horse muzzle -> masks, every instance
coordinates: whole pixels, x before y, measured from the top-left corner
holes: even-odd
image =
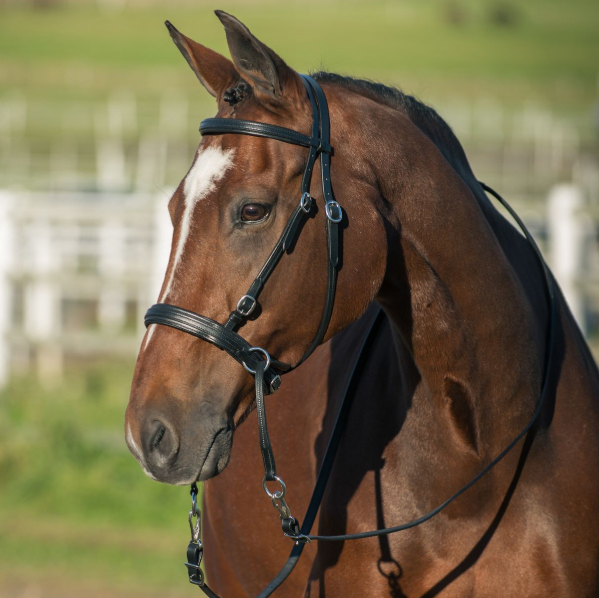
[[[188,422],[183,426],[178,426],[163,414],[149,414],[140,422],[128,418],[126,439],[129,449],[148,476],[155,480],[173,485],[188,485],[197,481],[204,481],[221,473],[228,463],[231,451],[233,431],[226,419],[217,415],[205,415]]]

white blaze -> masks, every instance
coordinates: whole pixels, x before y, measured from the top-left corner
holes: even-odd
[[[199,150],[196,159],[184,181],[184,209],[177,246],[168,282],[158,302],[164,302],[172,288],[177,271],[177,267],[181,259],[190,232],[194,210],[197,203],[215,189],[216,183],[221,179],[232,164],[234,150],[223,151],[219,148],[208,147]]]

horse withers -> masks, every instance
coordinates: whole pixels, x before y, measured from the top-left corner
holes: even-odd
[[[490,205],[451,129],[432,109],[400,91],[375,83],[323,72],[313,75],[329,102],[332,152],[330,178],[343,213],[335,301],[323,343],[303,365],[283,377],[283,385],[268,401],[271,438],[294,512],[305,510],[349,374],[378,304],[387,315],[366,355],[347,425],[319,512],[318,534],[335,535],[379,528],[409,520],[436,507],[476,476],[530,421],[542,389],[550,312],[541,268],[528,242]],[[280,595],[432,597],[533,596],[596,597],[599,593],[599,378],[594,362],[560,292],[546,397],[536,425],[503,461],[435,518],[403,533],[365,540],[311,544]],[[226,598],[256,594],[277,573],[291,542],[284,537],[262,490],[257,428],[251,422],[255,405],[252,375],[219,347],[165,325],[151,324],[140,349],[126,420],[127,443],[149,477],[179,486],[209,480],[204,486],[206,564],[209,583]],[[192,166],[168,204],[174,230],[171,254],[159,301],[225,323],[281,237],[297,205],[310,149],[266,137],[225,133],[203,136]],[[170,34],[204,87],[216,98],[219,118],[267,123],[311,136],[315,116],[302,78],[233,16],[217,11],[226,33],[232,61],[180,34],[170,23]],[[253,312],[238,330],[252,347],[264,347],[282,363],[297,365],[318,331],[326,304],[329,251],[324,231],[326,197],[312,185],[313,206],[293,244],[270,274]],[[314,179],[324,179],[321,165],[314,164]]]

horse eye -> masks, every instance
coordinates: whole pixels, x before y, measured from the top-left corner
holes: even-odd
[[[268,214],[268,210],[267,207],[261,204],[247,204],[242,207],[241,214],[241,220],[247,222],[257,222],[262,220],[266,218]]]

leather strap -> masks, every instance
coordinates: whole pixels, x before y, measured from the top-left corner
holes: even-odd
[[[307,205],[300,203],[294,210],[281,236],[258,274],[250,287],[244,297],[248,298],[254,302],[250,310],[246,309],[243,303],[239,302],[236,309],[230,314],[225,326],[228,330],[236,330],[253,311],[254,307],[265,284],[283,255],[287,251],[292,247],[298,233],[301,224],[307,217],[312,205]]]
[[[179,307],[168,304],[155,304],[147,310],[144,320],[146,327],[152,324],[161,324],[177,329],[207,341],[225,351],[239,363],[255,371],[260,363],[264,363],[260,352],[253,349],[245,339],[233,331],[227,330],[224,326],[209,318]],[[281,383],[280,374],[290,369],[290,365],[271,359],[271,368],[264,375],[266,386],[266,392],[270,394],[278,389]],[[279,370],[278,374],[274,370]]]
[[[321,118],[319,112],[319,107],[316,101],[312,87],[305,76],[302,76],[302,82],[306,90],[312,109],[312,130],[311,134],[313,138],[320,136],[320,122]],[[302,193],[310,193],[310,188],[313,169],[319,153],[318,147],[310,146],[303,177],[301,189]],[[330,140],[325,141],[330,145]]]
[[[225,327],[235,331],[252,312],[260,293],[269,277],[285,251],[290,251],[297,237],[301,224],[312,208],[312,199],[309,192],[314,165],[319,154],[318,146],[311,145],[302,180],[302,194],[300,202],[290,218],[280,238],[244,298],[247,298],[245,302],[239,301],[236,309],[231,313]],[[319,327],[315,337],[302,358],[294,367],[304,362],[320,343],[326,333],[332,312],[336,285],[336,269],[338,262],[338,236],[335,223],[334,231],[330,225],[330,221],[327,217],[326,237],[329,260],[325,306]],[[309,77],[302,75],[302,80],[312,107],[312,138],[323,138],[327,145],[330,145],[330,128],[326,98],[317,82]],[[330,177],[323,178],[323,197],[332,196]],[[317,101],[313,85],[320,89],[320,101]],[[235,123],[242,122],[240,133],[249,121],[235,121]],[[229,126],[231,132],[239,130],[236,126]],[[321,130],[321,122],[325,122],[324,135]],[[247,305],[253,300],[253,304],[248,312]],[[215,124],[213,132],[217,132]],[[325,178],[328,182],[325,188]],[[201,125],[200,130],[204,130]]]
[[[319,327],[311,344],[300,361],[293,367],[297,367],[306,360],[321,343],[327,332],[333,310],[337,283],[337,271],[339,260],[339,238],[338,223],[327,216],[325,222],[327,243],[328,265],[328,274],[325,304]],[[303,75],[303,80],[313,106],[317,110],[318,118],[314,121],[319,123],[320,128],[319,135],[330,144],[330,123],[328,107],[326,97],[321,87],[313,78]],[[330,155],[320,154],[321,165],[323,197],[325,201],[325,216],[327,213],[327,203],[335,203],[330,176]]]
[[[256,598],[267,598],[285,581],[297,563],[308,538],[318,512],[334,462],[337,451],[345,429],[349,414],[361,375],[367,362],[367,357],[374,342],[386,317],[383,310],[379,308],[376,313],[360,348],[346,386],[330,440],[326,450],[313,493],[299,532],[298,539],[292,549],[289,558],[279,573]]]
[[[541,267],[546,289],[549,309],[549,318],[547,326],[547,346],[544,363],[542,385],[539,398],[534,412],[528,423],[516,437],[508,444],[506,448],[473,478],[453,495],[437,507],[422,516],[403,524],[383,529],[351,534],[325,536],[321,535],[314,535],[301,531],[297,541],[345,541],[386,535],[413,528],[433,518],[461,495],[474,485],[507,455],[530,430],[534,425],[541,413],[547,391],[554,354],[554,332],[558,315],[554,289],[551,274],[539,249],[534,239],[518,215],[504,199],[496,192],[485,184],[480,182],[483,189],[495,197],[508,211],[517,223],[535,253]],[[309,512],[313,505],[317,512],[339,443],[332,440],[338,432],[337,425],[345,426],[338,417],[331,440],[327,449],[321,470],[325,475],[322,481],[324,485],[320,490],[321,475],[320,474],[310,503]],[[340,412],[346,409],[345,404],[353,394],[345,395]],[[325,469],[324,464],[330,462],[331,466]]]
[[[255,377],[256,403],[259,430],[260,446],[265,472],[265,479],[272,482],[276,477],[276,468],[274,456],[268,432],[264,399],[264,388],[265,362],[262,361],[257,365]]]
[[[333,150],[327,140],[316,137],[309,137],[291,129],[270,124],[246,120],[226,118],[207,118],[202,121],[199,128],[201,135],[214,134],[225,134],[230,133],[247,135],[273,139],[284,142],[305,147],[315,147],[319,153],[331,154]]]

